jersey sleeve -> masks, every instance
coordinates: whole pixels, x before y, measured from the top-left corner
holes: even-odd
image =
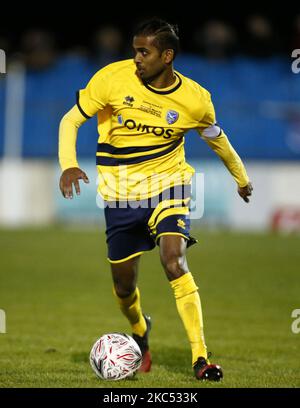
[[[79,109],[83,116],[87,118],[91,118],[93,116],[99,111],[103,110],[108,103],[109,86],[109,82],[105,71],[100,70],[93,76],[85,88],[77,91],[77,98],[76,102]]]
[[[59,130],[59,146],[58,151],[59,161],[62,171],[72,167],[79,167],[77,159],[76,149],[77,133],[80,126],[87,120],[81,113],[76,105],[69,111],[65,114],[60,123]]]
[[[237,183],[241,187],[245,187],[249,182],[249,178],[246,171],[245,167],[241,159],[231,144],[226,135],[222,130],[220,137],[211,138],[205,137],[203,138],[210,148],[217,154],[229,171]]]
[[[205,93],[204,112],[203,116],[199,123],[197,130],[202,138],[215,153],[219,156],[235,180],[240,187],[244,187],[250,182],[244,165],[238,154],[234,149],[223,130],[219,126],[216,121],[215,109],[211,100],[211,96],[209,92]]]
[[[204,96],[204,110],[202,118],[199,121],[199,125],[197,129],[198,133],[203,137],[212,138],[218,137],[221,133],[222,131],[220,127],[217,123],[216,120],[216,116],[214,106],[212,102],[210,93],[207,90]]]

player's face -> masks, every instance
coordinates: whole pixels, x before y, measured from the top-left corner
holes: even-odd
[[[157,77],[165,70],[167,66],[165,52],[162,52],[156,48],[153,44],[154,36],[136,36],[133,40],[133,47],[135,52],[135,56],[134,61],[137,68],[137,72],[139,76],[142,80],[149,81]]]

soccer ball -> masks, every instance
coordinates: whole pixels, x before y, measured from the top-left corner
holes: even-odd
[[[133,376],[142,364],[142,353],[136,341],[129,335],[122,333],[111,333],[109,334],[105,334],[96,341],[91,350],[90,355],[90,364],[96,375],[102,379],[109,380],[119,380]]]

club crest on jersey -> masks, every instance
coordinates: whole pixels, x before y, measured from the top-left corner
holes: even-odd
[[[177,121],[179,117],[179,113],[173,110],[168,110],[166,115],[166,119],[168,124],[173,124]]]

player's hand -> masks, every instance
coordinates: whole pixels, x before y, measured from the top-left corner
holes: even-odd
[[[252,195],[253,187],[251,182],[250,182],[244,187],[238,187],[238,193],[243,199],[247,204],[249,202],[249,198],[248,197]]]
[[[74,167],[73,168],[69,168],[64,171],[61,176],[59,186],[63,196],[67,199],[72,199],[73,197],[73,183],[74,185],[77,196],[78,194],[79,196],[80,192],[79,180],[82,179],[85,183],[89,183],[89,180],[87,176],[80,168]]]

